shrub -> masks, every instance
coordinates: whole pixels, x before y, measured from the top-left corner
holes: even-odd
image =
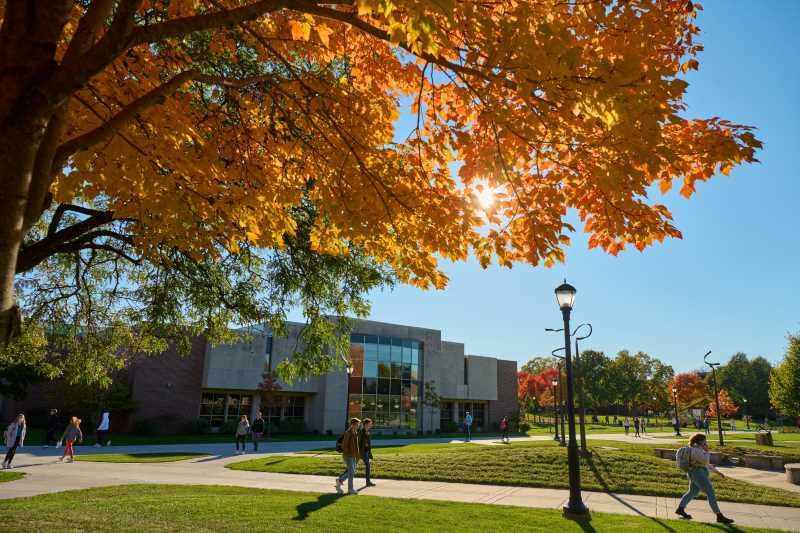
[[[197,435],[206,434],[211,432],[211,425],[210,421],[206,418],[200,418],[187,422],[185,430],[187,433]]]

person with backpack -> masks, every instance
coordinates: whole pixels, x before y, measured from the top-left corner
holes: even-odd
[[[473,422],[473,418],[469,411],[467,411],[464,421],[465,441],[470,443],[471,437],[471,426]]]
[[[10,469],[13,459],[18,448],[24,445],[27,427],[25,415],[20,413],[8,426],[5,433],[5,440],[8,450],[2,463],[2,469]]]
[[[342,457],[347,469],[336,479],[336,492],[341,495],[343,494],[342,484],[346,478],[348,481],[348,495],[358,495],[358,493],[354,488],[354,479],[359,449],[357,432],[360,422],[359,418],[352,418],[348,429],[338,439],[336,445],[337,452],[342,453]]]
[[[626,437],[628,434],[629,436],[630,424],[631,426],[629,418],[626,416],[623,421],[623,425]]]
[[[722,514],[718,505],[714,489],[709,476],[710,472],[714,472],[722,477],[726,477],[710,463],[710,454],[706,436],[701,433],[696,433],[689,440],[688,445],[681,448],[676,452],[676,462],[678,467],[685,472],[689,481],[689,488],[683,496],[675,513],[686,519],[693,518],[684,510],[690,501],[696,497],[699,492],[705,492],[709,505],[716,516],[716,522],[729,525],[735,521],[726,517]]]
[[[360,459],[364,462],[365,470],[366,486],[370,487],[376,485],[371,480],[371,462],[373,458],[371,451],[371,437],[369,431],[373,421],[369,418],[364,418],[361,423],[361,426],[357,433],[358,441],[358,450]]]
[[[508,417],[504,416],[500,423],[500,429],[502,433],[502,442],[510,444],[509,429],[509,424]]]
[[[634,425],[635,433],[635,437],[640,437],[640,431],[639,433],[640,426],[640,422],[638,417],[634,417],[633,421]]]
[[[254,451],[258,451],[258,445],[262,435],[263,435],[265,428],[265,421],[263,418],[262,412],[258,410],[256,417],[253,422],[251,428],[251,436],[254,448],[253,449]]]

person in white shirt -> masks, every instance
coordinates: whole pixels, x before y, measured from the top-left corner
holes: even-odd
[[[710,454],[706,436],[701,433],[696,433],[690,439],[688,444],[691,451],[689,459],[689,468],[686,473],[689,481],[689,488],[680,501],[676,513],[685,519],[691,519],[691,515],[685,512],[685,508],[701,491],[706,493],[709,505],[716,514],[718,523],[728,524],[733,523],[732,519],[725,517],[721,512],[717,502],[714,489],[709,476],[709,471],[725,477],[715,466],[710,463]]]
[[[107,441],[109,429],[110,415],[109,411],[103,410],[100,423],[97,428],[96,433],[97,436],[95,446],[97,447],[105,445],[106,446],[110,445],[110,441],[108,439]]]

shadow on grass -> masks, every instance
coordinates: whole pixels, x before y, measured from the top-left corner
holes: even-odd
[[[314,501],[307,501],[296,506],[297,514],[292,520],[297,521],[303,521],[313,512],[324,508],[336,502],[338,499],[343,497],[342,495],[334,494],[322,494]]]

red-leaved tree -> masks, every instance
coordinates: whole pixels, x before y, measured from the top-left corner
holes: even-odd
[[[719,398],[720,412],[722,417],[727,417],[733,415],[738,411],[738,407],[734,403],[728,393],[724,388],[719,391]],[[712,398],[709,404],[708,413],[710,417],[716,417],[716,404]]]

